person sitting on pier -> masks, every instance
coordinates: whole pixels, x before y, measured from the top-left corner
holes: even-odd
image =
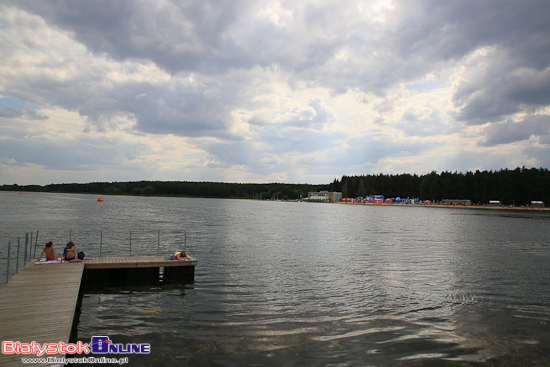
[[[55,252],[55,250],[53,246],[53,242],[49,241],[45,246],[42,252],[38,258],[40,260],[45,253],[46,257],[46,260],[50,261],[51,260],[56,260],[57,258]]]
[[[75,258],[75,246],[74,242],[70,241],[71,242],[68,242],[66,247],[65,247],[63,255],[64,260],[67,261],[74,260]]]
[[[177,252],[176,255],[177,260],[190,260],[190,259],[185,250],[180,251],[182,252]]]

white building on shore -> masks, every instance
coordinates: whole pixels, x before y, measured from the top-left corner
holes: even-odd
[[[342,198],[342,194],[343,193],[339,192],[319,191],[321,192],[309,192],[308,195],[308,200],[315,201],[335,202],[339,202]]]

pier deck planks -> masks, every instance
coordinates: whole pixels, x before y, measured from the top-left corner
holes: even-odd
[[[0,291],[0,341],[18,341],[24,343],[30,343],[34,341],[41,344],[48,343],[69,342],[84,267],[84,263],[64,264],[51,264],[35,265],[31,263],[25,267],[8,282]],[[21,366],[23,357],[36,358],[34,354],[27,355],[15,354],[11,355],[0,353],[0,366]],[[46,356],[64,357],[64,354],[59,354]],[[28,366],[33,364],[24,364]]]
[[[164,256],[135,256],[133,257],[104,257],[92,258],[79,263],[42,264],[38,265],[31,263],[26,266],[7,283],[0,291],[0,340],[27,343],[34,341],[41,344],[48,343],[69,342],[77,304],[81,281],[84,269],[142,268],[157,267],[194,266],[198,263],[193,257],[190,261],[164,260]],[[11,355],[0,353],[0,366],[33,366],[33,364],[22,364],[22,357],[36,358],[33,354],[26,355],[16,354]],[[44,357],[65,357],[64,353],[57,355],[44,355]],[[36,364],[44,367],[48,364]]]

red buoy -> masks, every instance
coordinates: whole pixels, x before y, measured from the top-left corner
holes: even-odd
[[[101,196],[96,200],[102,202],[103,200],[102,196]]]

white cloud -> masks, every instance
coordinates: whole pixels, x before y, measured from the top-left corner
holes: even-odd
[[[550,82],[550,9],[543,0],[522,4],[512,1],[466,3],[457,0],[442,2],[433,0],[356,2],[318,1],[233,1],[228,3],[160,0],[80,2],[75,1],[41,2],[18,0],[0,4],[0,120],[1,138],[0,174],[5,183],[31,183],[34,176],[41,182],[98,180],[155,179],[254,181],[328,182],[342,174],[411,172],[420,173],[440,170],[498,169],[515,165],[548,165]]]

